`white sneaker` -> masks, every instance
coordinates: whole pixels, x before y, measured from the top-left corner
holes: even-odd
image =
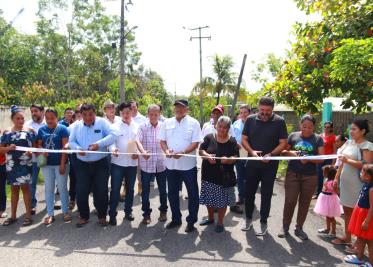
[[[241,230],[244,231],[249,231],[252,227],[252,219],[247,219],[242,223]]]
[[[260,226],[260,231],[256,233],[256,236],[263,236],[267,234],[268,230],[268,228],[267,224],[263,223],[261,223]]]

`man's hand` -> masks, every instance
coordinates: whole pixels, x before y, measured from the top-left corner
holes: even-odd
[[[149,151],[144,151],[143,155],[141,156],[146,160],[148,160],[150,157],[149,153],[151,152]]]
[[[66,170],[65,165],[66,164],[60,164],[59,169],[59,173],[62,175],[64,175]]]
[[[176,152],[178,153],[174,153],[173,158],[176,159],[177,159],[181,158],[184,153],[185,152]]]
[[[138,159],[138,155],[137,154],[133,154],[132,153],[131,158],[134,160]]]
[[[251,154],[252,157],[261,157],[262,151],[257,151],[253,150]]]
[[[167,158],[172,158],[173,154],[173,150],[169,149],[168,148],[165,152]]]
[[[86,152],[82,152],[84,151],[77,153],[81,156],[86,156]]]
[[[264,155],[263,158],[270,157],[273,155],[270,153],[268,153]],[[263,163],[268,163],[271,161],[269,160],[262,160]]]
[[[99,149],[99,145],[97,144],[93,144],[89,145],[88,149],[91,151],[97,151]]]
[[[118,157],[119,155],[119,149],[117,148],[112,151],[113,156]]]

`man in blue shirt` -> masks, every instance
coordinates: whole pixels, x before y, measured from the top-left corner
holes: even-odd
[[[66,108],[64,112],[64,118],[59,121],[58,123],[63,125],[67,127],[69,127],[70,123],[71,125],[73,121],[73,118],[74,112],[72,108]]]
[[[236,205],[231,207],[231,211],[239,214],[243,214],[243,210],[241,206],[244,202],[245,196],[245,176],[246,170],[245,166],[246,164],[246,160],[237,160],[235,164],[237,175],[238,198]],[[250,114],[250,107],[247,105],[241,105],[239,111],[239,119],[233,123],[233,129],[235,136],[236,140],[240,147],[240,156],[244,156],[246,157],[244,148],[242,146],[242,134],[244,127],[245,122]]]
[[[109,145],[113,144],[117,137],[116,132],[112,129],[110,124],[104,119],[96,117],[94,105],[84,103],[81,107],[81,112],[83,120],[78,122],[72,129],[69,140],[70,147],[74,150],[83,150],[77,155],[77,159],[74,165],[77,177],[78,177],[76,186],[77,194],[77,205],[80,213],[80,217],[77,226],[81,227],[87,223],[89,219],[89,204],[88,199],[91,187],[93,191],[94,205],[97,211],[100,226],[105,226],[108,224],[106,219],[108,204],[108,191],[109,163],[107,154],[99,153],[88,153],[82,152],[85,150],[106,152]]]

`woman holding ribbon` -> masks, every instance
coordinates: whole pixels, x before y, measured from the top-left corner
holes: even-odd
[[[55,184],[57,181],[57,187],[61,200],[63,216],[63,220],[66,222],[71,221],[71,216],[69,212],[69,198],[67,186],[67,179],[69,172],[69,167],[67,155],[66,153],[42,153],[37,157],[45,157],[46,162],[44,166],[41,166],[42,172],[45,179],[45,194],[47,210],[48,214],[44,221],[45,226],[53,223],[55,219],[54,216],[55,188]],[[38,132],[36,144],[38,148],[42,148],[56,150],[60,150],[68,143],[69,133],[68,128],[58,123],[58,114],[56,110],[52,109],[46,109],[45,116],[46,124],[40,128]]]
[[[0,153],[6,153],[6,163],[7,181],[11,186],[11,217],[6,220],[3,224],[4,226],[8,226],[16,222],[17,220],[16,216],[20,189],[22,192],[26,210],[25,218],[22,226],[28,226],[32,224],[31,213],[31,192],[30,188],[32,167],[31,156],[31,152],[16,150],[16,146],[28,147],[32,147],[35,138],[35,134],[33,130],[24,126],[25,120],[23,110],[16,106],[11,106],[11,118],[13,125],[12,127],[4,132],[1,138],[0,145]]]
[[[359,198],[359,194],[363,183],[360,179],[360,172],[364,164],[365,163],[373,163],[373,144],[365,139],[366,134],[369,132],[369,125],[368,120],[360,119],[356,119],[351,123],[350,135],[352,140],[348,140],[339,150],[340,155],[339,160],[342,164],[340,167],[335,180],[334,181],[335,187],[339,186],[340,196],[340,201],[344,211],[345,229],[345,236],[333,240],[332,243],[338,245],[350,245],[351,241],[351,235],[348,231],[348,227],[353,210]],[[346,249],[352,249],[350,247]]]
[[[229,117],[225,116],[221,116],[217,122],[216,129],[217,133],[209,134],[204,137],[204,142],[201,144],[199,153],[204,158],[202,164],[202,179],[200,200],[200,204],[206,205],[208,212],[208,218],[200,223],[203,227],[214,223],[214,210],[217,209],[218,213],[218,219],[215,231],[219,233],[224,231],[223,221],[226,211],[227,206],[231,206],[235,201],[235,196],[234,187],[236,183],[236,177],[234,171],[234,164],[236,161],[235,157],[239,157],[239,152],[238,145],[234,137],[229,136],[229,130],[231,126],[231,121]],[[219,157],[219,159],[215,159],[214,156]]]
[[[317,164],[323,162],[323,160],[318,160],[300,159],[304,156],[324,155],[324,143],[322,138],[314,133],[316,121],[315,118],[310,115],[306,115],[301,118],[300,127],[300,131],[291,133],[288,138],[288,148],[282,152],[282,155],[287,156],[296,156],[301,158],[298,160],[290,160],[289,162],[285,180],[285,201],[283,213],[283,226],[282,231],[277,235],[281,238],[286,238],[289,234],[289,229],[297,202],[298,202],[298,208],[297,221],[294,232],[296,236],[303,240],[307,240],[308,236],[303,230],[303,225],[306,219],[309,207],[318,182],[317,173]]]

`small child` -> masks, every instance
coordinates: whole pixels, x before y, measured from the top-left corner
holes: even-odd
[[[340,217],[341,211],[340,200],[337,193],[334,189],[333,184],[334,180],[337,170],[335,166],[331,165],[326,165],[322,168],[323,170],[323,174],[325,178],[322,192],[319,194],[314,210],[314,212],[322,216],[326,216],[326,228],[317,230],[322,234],[327,234],[331,238],[335,237],[336,233],[336,222],[335,217]]]
[[[343,259],[348,263],[355,264],[363,266],[372,266],[373,262],[373,194],[373,164],[364,164],[361,174],[362,181],[364,182],[363,186],[361,190],[358,202],[353,211],[351,219],[348,228],[349,232],[357,237],[356,246],[357,251],[357,255],[348,255]],[[368,245],[369,258],[369,262],[364,263],[363,259],[364,255],[364,250],[366,245]]]

